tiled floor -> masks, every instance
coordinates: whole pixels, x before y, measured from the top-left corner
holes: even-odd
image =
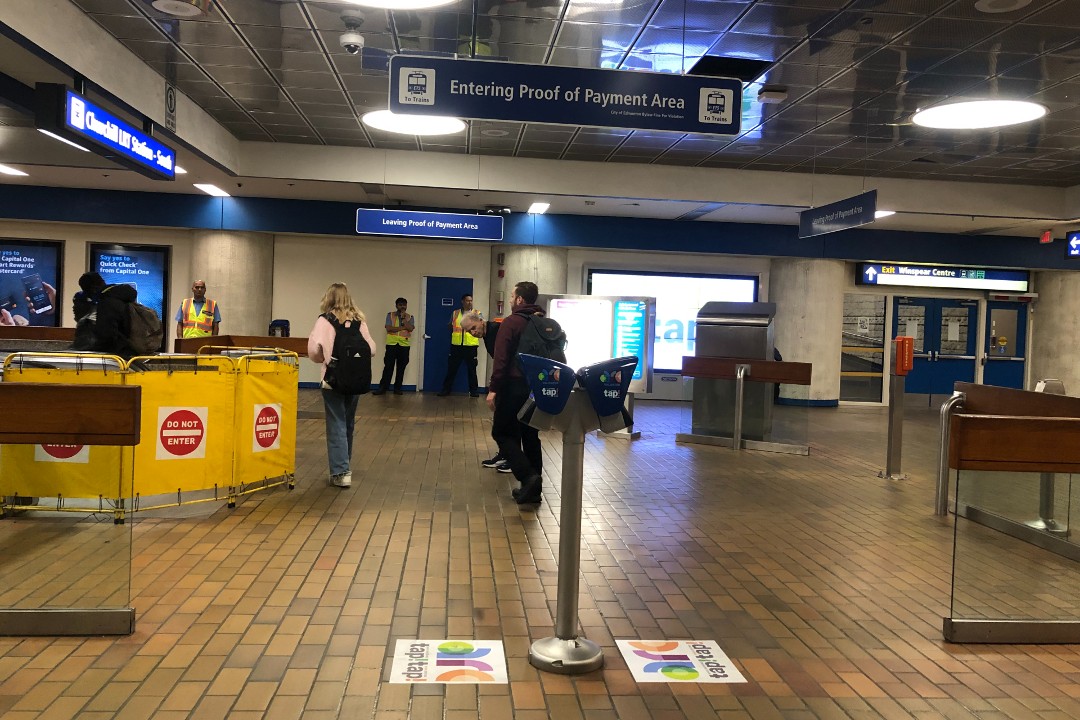
[[[526,662],[530,641],[553,634],[559,528],[559,489],[549,481],[539,511],[522,511],[510,500],[511,477],[479,466],[492,450],[489,416],[481,400],[411,396],[361,399],[351,490],[327,487],[319,397],[305,390],[299,424],[297,487],[246,496],[235,509],[203,507],[195,517],[140,517],[131,523],[133,603],[138,614],[135,636],[103,639],[0,639],[0,712],[3,718],[333,718],[500,719],[851,718],[1080,718],[1080,646],[956,646],[941,641],[941,617],[949,612],[953,525],[931,514],[937,451],[935,410],[911,410],[905,432],[904,482],[878,479],[885,455],[885,411],[878,409],[814,409],[809,416],[810,457],[746,452],[673,443],[685,420],[677,405],[638,403],[639,442],[589,438],[586,447],[580,617],[583,634],[605,649],[606,668],[578,678],[540,673]],[[389,650],[397,638],[501,638],[508,656],[510,684],[490,686],[397,685],[386,683]],[[747,678],[747,684],[636,684],[614,645],[621,638],[716,640]],[[559,435],[545,434],[547,477],[559,474]],[[15,532],[0,520],[0,534]]]

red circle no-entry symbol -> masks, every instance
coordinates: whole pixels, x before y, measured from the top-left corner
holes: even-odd
[[[79,453],[84,446],[82,445],[41,445],[43,451],[52,457],[59,459],[70,459]]]
[[[255,439],[259,446],[266,448],[271,447],[276,441],[278,437],[280,424],[280,418],[278,412],[272,407],[265,407],[260,410],[255,422]]]
[[[198,415],[188,410],[177,410],[166,417],[160,429],[160,441],[162,446],[168,453],[178,456],[186,456],[199,448],[203,441],[205,434],[205,427]]]

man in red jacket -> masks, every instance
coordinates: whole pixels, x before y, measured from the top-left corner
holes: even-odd
[[[530,391],[517,360],[517,353],[522,331],[526,328],[530,314],[543,314],[543,310],[536,304],[538,289],[536,284],[528,281],[516,284],[510,299],[511,314],[502,321],[495,340],[493,367],[486,403],[494,413],[492,435],[498,444],[500,454],[509,465],[521,487],[513,492],[518,505],[532,505],[540,502],[542,485],[542,454],[538,431],[520,422],[516,415],[529,397]]]

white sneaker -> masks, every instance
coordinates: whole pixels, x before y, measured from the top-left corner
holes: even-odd
[[[352,475],[351,470],[347,472],[335,475],[331,475],[330,480],[331,485],[344,488],[351,487],[351,481]]]

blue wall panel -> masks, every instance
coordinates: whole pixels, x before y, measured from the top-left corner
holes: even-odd
[[[797,226],[721,223],[585,216],[513,214],[506,219],[506,244],[745,255],[992,266],[1038,269],[1079,269],[1080,264],[1066,260],[1061,242],[1041,246],[1035,238],[884,231],[860,228],[799,240]],[[351,203],[260,198],[215,198],[198,194],[143,193],[27,186],[8,184],[0,186],[0,217],[12,219],[203,229],[354,236],[356,210],[361,205]],[[435,208],[401,208],[426,210]]]

